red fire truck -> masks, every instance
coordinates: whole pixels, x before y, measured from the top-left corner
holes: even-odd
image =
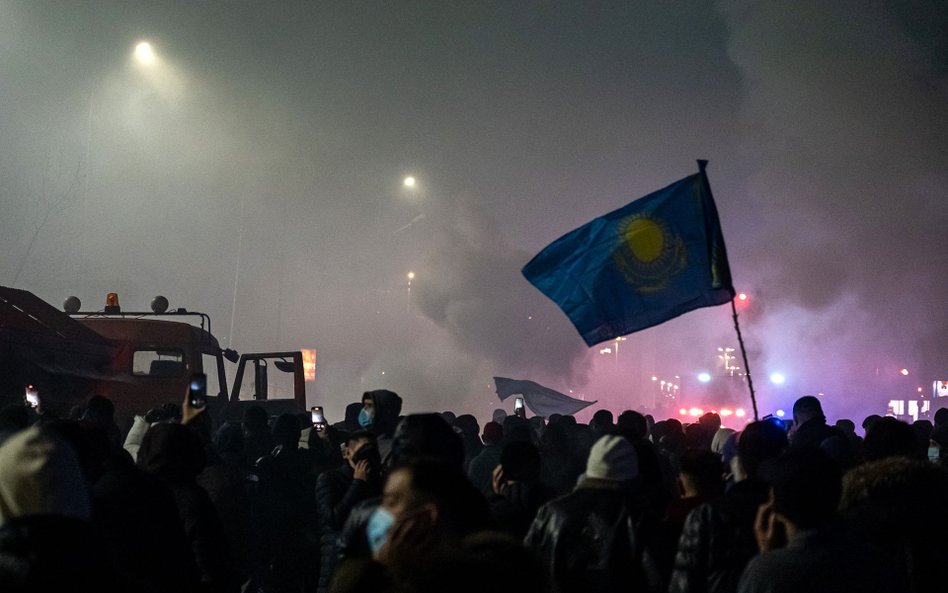
[[[134,416],[167,402],[181,404],[193,373],[207,374],[208,410],[217,422],[241,418],[244,407],[262,403],[272,414],[304,411],[306,403],[303,352],[297,351],[242,354],[222,347],[211,332],[209,316],[183,309],[169,310],[165,297],[154,298],[151,311],[122,311],[116,294],[110,293],[103,311],[82,311],[77,298],[69,297],[61,311],[27,291],[0,286],[0,403],[23,402],[28,388],[43,408],[64,415],[96,393],[113,400],[120,423],[127,427]],[[233,388],[228,390],[226,361],[236,365]]]

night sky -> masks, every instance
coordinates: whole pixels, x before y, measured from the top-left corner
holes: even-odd
[[[323,403],[331,420],[366,389],[387,387],[404,395],[406,412],[453,409],[486,418],[496,405],[491,376],[526,378],[615,410],[650,407],[658,398],[652,376],[675,381],[695,397],[699,371],[721,374],[717,347],[737,347],[728,306],[700,310],[628,337],[615,355],[588,348],[563,314],[520,276],[520,268],[546,244],[581,224],[698,170],[695,159],[706,158],[737,289],[751,295],[741,320],[763,413],[790,406],[798,395],[820,393],[830,416],[883,413],[888,399],[909,397],[948,373],[948,4],[935,0],[899,2],[388,2],[0,1],[0,284],[31,290],[56,305],[75,293],[87,308],[101,309],[106,291],[118,292],[125,309],[146,309],[154,294],[166,295],[172,306],[207,312],[220,342],[245,352],[316,347],[319,379],[308,387],[311,403]],[[150,41],[157,60],[145,66],[132,57],[138,42]],[[767,379],[776,371],[787,377],[779,387]],[[408,174],[418,179],[414,190],[402,186]]]

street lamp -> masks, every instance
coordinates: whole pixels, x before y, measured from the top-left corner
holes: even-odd
[[[416,181],[415,177],[411,176],[406,176],[403,180],[403,186],[410,189],[414,188],[416,185]]]
[[[607,346],[600,349],[600,354],[615,354],[615,360],[616,366],[618,369],[618,361],[619,347],[621,342],[626,340],[628,338],[622,337],[616,337],[615,340],[615,344],[614,348]],[[656,377],[653,377],[653,380],[656,380]]]
[[[407,303],[406,310],[410,312],[410,302],[412,282],[415,277],[415,273],[413,271],[409,271],[407,275],[408,282],[407,285]]]
[[[153,45],[147,41],[142,41],[136,44],[130,57],[130,61],[137,71],[139,76],[151,86],[151,90],[157,92],[165,102],[175,102],[183,96],[186,81],[180,68],[168,61],[167,56],[158,53]]]
[[[139,63],[146,65],[154,64],[156,60],[156,55],[150,43],[143,41],[135,45],[134,56]]]
[[[89,218],[89,208],[90,180],[92,176],[91,162],[91,147],[93,139],[93,123],[96,104],[96,88],[100,85],[101,81],[93,79],[91,83],[91,89],[89,95],[88,117],[86,135],[84,188],[80,224],[84,229],[87,225]],[[151,44],[146,41],[141,41],[135,45],[131,58],[143,66],[151,66],[157,61],[157,57]],[[78,251],[83,255],[86,251],[86,232],[81,232]],[[81,268],[77,266],[77,271]]]
[[[735,370],[739,370],[739,367],[732,365],[731,363],[736,357],[731,355],[735,350],[734,348],[726,347],[718,347],[717,350],[723,354],[717,356],[723,361],[724,365],[725,374],[729,374],[733,376]]]

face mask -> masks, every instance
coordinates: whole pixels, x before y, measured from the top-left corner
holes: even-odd
[[[358,422],[361,427],[366,429],[371,427],[373,423],[374,417],[374,413],[369,413],[366,409],[362,409],[359,414],[358,418]]]
[[[940,458],[940,447],[928,447],[928,459],[933,462],[938,462]]]
[[[394,523],[394,517],[386,510],[382,507],[378,507],[373,513],[370,518],[367,527],[367,536],[368,542],[373,554],[377,553],[382,547],[386,543],[388,535]]]

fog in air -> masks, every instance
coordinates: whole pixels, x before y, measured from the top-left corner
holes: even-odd
[[[127,310],[146,310],[153,295],[162,294],[176,307],[206,312],[221,343],[243,352],[316,348],[318,375],[307,396],[336,418],[367,389],[390,388],[405,397],[405,412],[453,410],[486,419],[496,406],[492,376],[529,379],[598,404],[580,414],[581,421],[598,408],[647,410],[663,401],[662,379],[696,393],[698,372],[723,373],[718,348],[738,348],[729,306],[702,309],[615,342],[587,348],[564,314],[521,276],[520,269],[544,246],[575,227],[697,171],[696,159],[706,159],[737,290],[750,296],[740,317],[762,414],[789,407],[799,395],[820,393],[830,416],[883,413],[888,399],[906,398],[948,376],[948,33],[948,5],[934,0],[885,4],[803,1],[776,8],[748,2],[648,2],[608,8],[580,3],[302,2],[0,2],[0,284],[28,290],[58,306],[69,294],[81,297],[85,309],[102,309],[106,292],[116,292]],[[145,40],[153,54],[135,55],[136,45]],[[677,414],[678,402],[655,415]]]

